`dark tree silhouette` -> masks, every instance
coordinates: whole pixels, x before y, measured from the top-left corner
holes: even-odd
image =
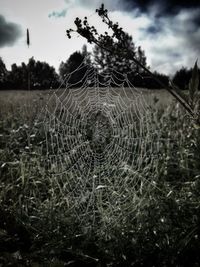
[[[65,62],[61,62],[59,69],[59,73],[62,81],[69,84],[73,87],[79,87],[84,81],[84,77],[86,72],[88,68],[87,64],[91,64],[90,58],[86,46],[83,46],[82,52],[77,51],[71,54],[67,61],[64,63]]]
[[[175,83],[180,89],[185,90],[183,89],[188,89],[188,85],[191,77],[192,75],[192,69],[188,69],[184,67],[181,68],[181,69],[176,72],[173,78],[174,85]],[[198,70],[199,74],[200,76],[200,70]],[[199,88],[200,90],[200,86],[199,84]]]
[[[146,88],[151,89],[163,89],[163,87],[159,84],[151,77],[149,77],[148,75],[144,77],[144,83]],[[154,76],[165,84],[168,84],[169,80],[169,76],[168,76],[164,74],[159,73],[155,71],[153,74],[154,74]]]
[[[26,89],[27,87],[27,69],[25,63],[21,63],[23,64],[21,66],[17,66],[17,64],[15,63],[11,65],[11,70],[8,77],[11,90],[12,89]]]
[[[173,82],[178,86],[179,86],[179,88],[183,90],[187,88],[185,87],[188,86],[189,81],[191,77],[192,71],[193,70],[188,70],[187,68],[183,67],[181,69],[176,72],[173,78]]]
[[[70,56],[66,62],[61,62],[59,69],[60,76],[61,76],[64,80],[66,76],[70,73],[76,70],[83,61],[84,59],[84,57],[81,52],[80,52],[77,51],[70,55]]]
[[[8,82],[7,78],[8,80],[8,72],[6,68],[6,66],[1,57],[0,58],[0,89],[7,89]]]
[[[34,89],[45,89],[56,88],[58,85],[58,76],[56,72],[55,71],[54,67],[50,66],[49,65],[49,64],[45,62],[35,61],[32,57],[29,61],[28,65],[27,65],[30,77],[31,85],[32,85]]]
[[[123,58],[118,54],[111,54],[110,51],[105,50],[104,48],[97,45],[96,44],[93,50],[94,60],[94,62],[99,70],[102,71],[106,71],[110,69],[114,69],[119,71],[120,72],[127,73],[133,70],[137,71],[137,67],[132,61],[127,58]],[[127,34],[125,38],[129,46],[129,50],[130,48],[136,56],[136,54],[139,56],[137,52],[137,50],[134,43],[133,42],[132,37]]]
[[[15,64],[12,65],[8,77],[11,89],[21,89],[25,90],[29,89],[33,90],[34,89],[47,89],[54,88],[58,87],[58,76],[54,68],[47,63],[45,62],[35,61],[34,57],[30,58],[28,64],[22,63],[19,67]]]

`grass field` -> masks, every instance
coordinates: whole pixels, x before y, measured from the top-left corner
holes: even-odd
[[[44,164],[41,160],[39,138],[30,139],[35,127],[34,122],[46,103],[50,92],[46,91],[0,91],[0,210],[1,214],[0,223],[0,266],[139,266],[171,266],[178,267],[199,266],[200,258],[199,254],[200,246],[200,201],[200,132],[193,127],[193,122],[172,98],[163,90],[143,91],[144,98],[151,107],[151,117],[156,121],[160,136],[166,140],[173,140],[173,142],[162,142],[158,150],[154,151],[154,156],[145,155],[145,159],[152,161],[151,165],[144,165],[136,174],[132,171],[117,175],[117,169],[114,177],[105,177],[105,181],[115,181],[106,189],[93,194],[94,198],[86,216],[85,204],[88,200],[87,195],[91,190],[91,184],[86,184],[84,177],[80,178],[80,188],[76,185],[75,180],[71,178],[71,192],[66,189],[65,176],[57,176],[47,171]],[[72,198],[75,194],[73,185],[83,201],[75,203],[78,198]],[[115,183],[122,184],[119,191],[112,189]],[[111,200],[102,207],[104,196]],[[140,181],[137,185],[133,183],[133,179]],[[125,202],[122,195],[126,195]],[[146,183],[140,183],[145,179]]]

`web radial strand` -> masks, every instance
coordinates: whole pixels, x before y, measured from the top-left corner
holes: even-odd
[[[159,150],[160,139],[156,120],[152,115],[151,108],[148,104],[144,95],[143,90],[135,88],[128,79],[128,76],[113,69],[108,69],[104,72],[98,73],[96,69],[86,64],[86,60],[74,71],[65,77],[63,84],[65,88],[59,88],[51,93],[47,102],[37,121],[39,135],[41,140],[40,147],[42,163],[51,179],[56,179],[63,193],[70,199],[68,208],[76,213],[78,223],[100,223],[106,226],[121,222],[124,215],[128,210],[132,214],[136,211],[148,193],[154,186],[153,177],[148,177],[148,173],[153,173]],[[79,72],[84,70],[83,75],[79,77]]]

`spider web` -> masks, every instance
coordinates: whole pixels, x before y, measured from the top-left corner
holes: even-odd
[[[123,221],[124,214],[134,214],[155,185],[156,161],[159,154],[160,138],[155,117],[147,101],[143,90],[135,88],[128,78],[128,74],[123,74],[113,69],[108,69],[101,73],[96,69],[88,64],[86,58],[80,66],[66,77],[61,87],[66,87],[52,91],[44,109],[40,114],[35,124],[38,130],[37,135],[44,139],[40,142],[41,160],[47,175],[56,180],[62,191],[63,196],[68,199],[68,210],[73,209],[76,215],[77,222],[91,225],[98,222],[106,227]],[[74,78],[81,71],[83,75],[79,82]]]

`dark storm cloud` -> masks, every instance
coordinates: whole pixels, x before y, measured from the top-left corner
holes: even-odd
[[[132,12],[134,8],[135,9],[136,9],[143,13],[149,12],[149,10],[152,6],[156,6],[157,8],[158,13],[157,15],[159,16],[179,13],[180,9],[187,9],[200,7],[200,1],[198,0],[144,0],[92,0],[65,0],[65,2],[69,4],[71,2],[73,2],[81,4],[81,5],[90,7],[95,6],[97,9],[103,2],[105,6],[105,7],[109,9],[111,11],[115,11],[113,10]]]
[[[3,47],[7,46],[11,46],[20,38],[22,34],[21,27],[17,24],[10,22],[6,21],[6,20],[3,15],[0,15],[0,48]]]
[[[160,33],[161,31],[162,33],[162,25],[158,23],[159,24],[152,25],[148,27],[145,29],[144,30],[147,34],[151,35],[155,35]]]
[[[73,3],[78,4],[82,6],[93,8],[98,8],[103,2],[105,6],[109,11],[124,11],[128,13],[133,13],[134,11],[134,16],[141,16],[141,14],[150,14],[157,18],[161,17],[165,17],[177,15],[180,11],[185,10],[189,11],[192,9],[196,9],[200,8],[200,0],[181,0],[183,1],[177,0],[136,0],[64,0],[68,4]],[[200,15],[190,19],[192,19],[196,25],[200,25]]]
[[[197,58],[200,58],[200,48],[199,44],[200,36],[200,26],[193,19],[198,17],[200,13],[200,8],[184,9],[186,8],[180,10],[178,14],[174,15],[168,15],[157,18],[154,17],[151,21],[151,26],[143,30],[143,40],[147,40],[150,45],[149,52],[151,56],[151,63],[155,68],[160,69],[165,69],[166,72],[171,73],[175,73],[176,70],[182,66],[190,67],[193,65]],[[152,27],[157,27],[157,25],[162,25],[162,29],[158,32],[153,32],[154,28]],[[153,30],[149,30],[150,27]]]
[[[147,12],[152,5],[154,5],[159,6],[160,10],[160,15],[169,14],[173,14],[180,11],[180,9],[184,9],[187,8],[187,9],[200,7],[200,1],[198,0],[181,0],[183,1],[177,0],[162,0],[164,1],[156,0],[126,0],[122,2],[126,3],[125,4],[124,7],[135,8],[139,8],[141,12]]]
[[[126,12],[131,12],[135,9],[139,10],[138,14],[140,17],[141,13],[146,14],[153,14],[155,18],[159,18],[163,17],[169,19],[169,17],[178,15],[181,11],[184,11],[190,13],[191,11],[196,9],[200,11],[200,4],[200,0],[164,0],[163,1],[157,0],[125,0],[121,2],[121,3]],[[200,27],[200,12],[199,13],[192,17],[190,17],[190,21],[192,21],[194,26],[196,26],[196,28]],[[158,29],[156,25],[156,28],[149,29],[151,33],[152,31],[153,33],[154,29],[156,34]],[[156,23],[159,21],[155,21]],[[196,29],[191,29],[194,30]]]
[[[176,62],[188,66],[195,60],[200,57],[200,48],[199,44],[200,36],[200,1],[198,0],[183,1],[175,0],[166,0],[162,1],[158,0],[125,0],[126,6],[129,5],[129,11],[136,9],[138,10],[138,16],[146,16],[150,18],[151,24],[146,28],[140,29],[143,34],[143,40],[147,39],[155,45],[151,50],[151,54],[155,55],[152,62],[155,67],[160,62]],[[168,64],[168,72],[173,72],[173,68],[178,67]]]

